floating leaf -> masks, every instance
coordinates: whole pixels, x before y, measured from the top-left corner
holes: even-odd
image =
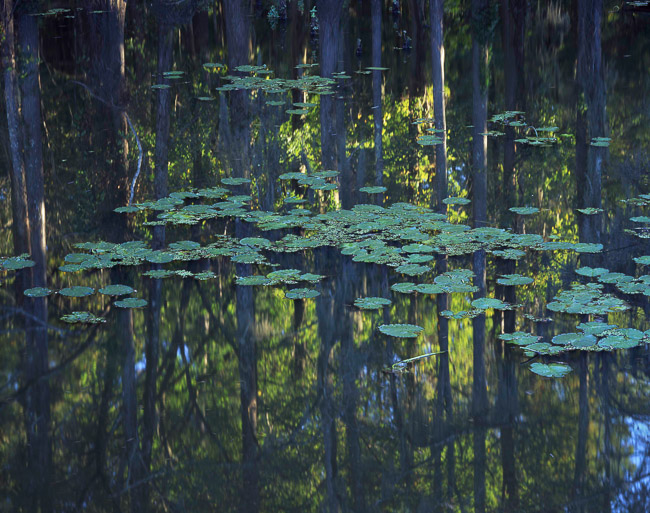
[[[147,305],[146,299],[129,297],[122,300],[115,301],[114,305],[121,308],[141,308]]]
[[[539,209],[534,207],[512,207],[508,209],[510,210],[509,211],[516,213],[520,215],[529,215],[540,212],[539,211]]]
[[[650,265],[650,255],[645,255],[647,256],[643,256],[635,258],[634,257],[634,261],[638,264],[643,265]]]
[[[285,297],[292,300],[301,299],[307,299],[316,297],[320,295],[320,292],[312,289],[302,288],[293,289],[285,292]]]
[[[391,290],[401,293],[409,294],[415,291],[415,289],[416,285],[414,283],[410,282],[406,282],[402,283],[398,283],[394,284],[391,286]]]
[[[389,324],[379,326],[378,330],[387,335],[400,338],[413,338],[417,337],[420,332],[423,331],[423,328],[419,326],[410,324]]]
[[[534,282],[533,278],[527,277],[517,274],[509,274],[507,275],[502,275],[502,278],[497,279],[497,283],[501,285],[508,286],[526,285]]]
[[[25,268],[33,267],[35,264],[35,262],[25,257],[27,256],[17,256],[15,257],[11,257],[4,259],[5,260],[0,259],[0,270],[17,270]]]
[[[251,183],[251,180],[246,178],[236,177],[229,177],[225,178],[221,179],[222,184],[235,186],[247,184]]]
[[[638,223],[650,223],[650,217],[646,216],[637,216],[639,217],[634,217],[630,218],[630,221]]]
[[[539,375],[546,377],[556,378],[560,378],[565,376],[572,371],[572,368],[568,365],[560,363],[556,363],[546,364],[538,362],[531,363],[530,370]]]
[[[420,275],[430,270],[430,267],[416,264],[405,264],[397,267],[396,270],[397,272],[411,276]]]
[[[94,288],[83,286],[72,286],[74,287],[64,288],[58,291],[58,294],[69,297],[82,297],[91,295],[95,292]]]
[[[594,215],[604,211],[600,208],[590,207],[586,207],[588,208],[576,209],[576,210],[581,213],[587,215]]]
[[[443,203],[449,205],[465,205],[470,203],[472,201],[468,199],[460,197],[449,197],[442,200]]]
[[[472,301],[472,306],[476,308],[484,310],[491,309],[498,309],[503,310],[510,309],[510,305],[496,298],[486,298],[480,298]]]
[[[373,186],[371,187],[363,187],[359,189],[360,192],[364,192],[370,194],[376,194],[383,193],[387,191],[387,188],[382,186]]]
[[[602,268],[592,268],[588,266],[583,266],[585,267],[577,268],[575,272],[580,275],[590,277],[596,277],[604,274],[609,272],[609,270]]]
[[[133,288],[129,286],[118,284],[112,284],[98,290],[100,293],[106,295],[117,296],[130,294],[136,291]]]
[[[106,318],[96,316],[89,312],[83,311],[76,311],[69,314],[63,315],[60,319],[65,322],[70,323],[86,323],[91,324],[106,323]]]
[[[252,276],[236,277],[236,285],[249,286],[260,286],[260,285],[264,286],[272,284],[272,280],[264,276],[256,275],[250,275]]]
[[[391,304],[391,300],[385,298],[377,297],[367,297],[363,298],[357,298],[354,302],[355,306],[362,309],[380,309]]]
[[[53,291],[47,288],[41,287],[34,287],[36,288],[31,288],[24,290],[24,295],[28,297],[37,298],[45,297],[51,294]]]

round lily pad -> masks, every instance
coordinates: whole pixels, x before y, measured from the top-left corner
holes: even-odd
[[[535,373],[542,376],[547,377],[559,378],[563,377],[572,371],[572,368],[568,365],[560,363],[555,363],[547,364],[536,362],[530,365],[530,370]]]
[[[114,285],[109,285],[99,290],[100,293],[106,295],[117,296],[129,294],[133,293],[135,291],[132,287],[124,285],[116,284],[112,284]]]
[[[420,332],[423,331],[423,328],[419,326],[410,324],[390,324],[388,325],[381,325],[378,329],[383,333],[390,336],[401,338],[413,338],[417,337]]]
[[[394,284],[391,286],[391,290],[402,293],[409,294],[415,291],[416,286],[414,283],[410,282],[405,282],[403,283],[398,283]]]
[[[25,289],[24,294],[25,296],[35,298],[45,297],[51,294],[53,291],[47,288],[41,287],[37,287],[33,288]]]
[[[64,288],[58,291],[58,294],[65,296],[72,297],[82,297],[91,295],[95,292],[94,288],[83,286],[72,286],[74,287]]]
[[[387,188],[382,186],[373,186],[369,187],[363,187],[359,189],[360,192],[364,192],[370,194],[379,194],[387,191]]]
[[[237,285],[249,286],[268,285],[272,283],[272,280],[264,276],[258,275],[253,275],[251,276],[237,277],[236,282]]]
[[[476,308],[484,310],[491,309],[499,309],[503,310],[508,309],[510,305],[496,298],[480,298],[472,301],[472,306]]]
[[[539,209],[535,207],[512,207],[508,210],[519,215],[529,215],[540,212],[539,211]]]
[[[228,178],[223,178],[221,181],[222,184],[235,186],[240,185],[251,183],[251,180],[246,178],[232,177],[226,177]]]
[[[502,275],[502,278],[497,279],[497,283],[501,285],[508,286],[526,285],[534,282],[533,278],[527,277],[517,274],[509,274],[507,275]]]
[[[391,300],[385,298],[377,297],[367,297],[363,298],[357,298],[354,303],[358,308],[365,309],[380,309],[391,304]]]
[[[472,201],[468,199],[460,197],[449,197],[442,200],[444,204],[451,205],[465,205],[470,203]]]
[[[96,316],[90,312],[82,311],[76,311],[69,314],[63,315],[61,318],[62,321],[69,323],[85,323],[92,324],[105,323],[106,319],[102,317]]]
[[[139,308],[143,307],[147,305],[146,299],[129,297],[122,300],[115,301],[115,306],[122,308]]]
[[[305,299],[314,298],[320,295],[320,292],[312,289],[302,288],[293,289],[285,292],[285,297],[292,300],[301,299]]]

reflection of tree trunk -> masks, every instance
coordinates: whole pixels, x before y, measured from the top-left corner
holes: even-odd
[[[345,97],[342,90],[340,95],[336,95],[335,105],[336,125],[336,145],[338,169],[340,173],[340,197],[343,209],[350,209],[354,202],[354,181],[352,180],[350,164],[347,157],[346,138],[346,124]],[[343,28],[346,24],[347,15],[343,14],[339,30],[338,60],[342,62],[344,50],[347,44],[346,37],[346,32]]]
[[[335,341],[334,323],[338,322],[341,305],[336,303],[330,291],[324,291],[316,300],[316,311],[318,319],[318,328],[320,343],[317,367],[317,380],[318,394],[320,398],[321,425],[323,437],[326,505],[324,509],[330,513],[335,513],[339,511],[339,502],[336,483],[337,477],[337,441],[335,407],[333,399],[333,380],[330,368],[331,357]],[[330,252],[330,248],[324,248],[319,256],[326,262]]]
[[[248,177],[250,173],[250,143],[249,96],[247,90],[229,92],[230,128],[232,133],[230,155],[233,176],[240,177]],[[231,74],[235,74],[237,66],[248,64],[252,43],[251,35],[252,31],[247,4],[239,0],[223,0],[226,23],[226,35],[228,54],[228,66]]]
[[[375,167],[376,171],[375,180],[375,185],[383,185],[383,180],[384,161],[383,158],[383,143],[382,139],[383,131],[383,97],[382,72],[378,70],[372,72],[373,106],[374,134],[374,145]],[[381,67],[381,14],[382,4],[381,0],[371,0],[372,20],[372,67]]]
[[[444,61],[445,57],[443,39],[443,0],[432,0],[430,10],[432,57],[435,128],[439,131],[444,143],[435,146],[436,161],[436,193],[434,197],[435,207],[438,212],[446,213],[446,206],[442,201],[447,195],[446,141],[446,125],[444,91]]]
[[[169,89],[157,89],[156,134],[154,156],[154,193],[156,200],[168,196],[168,158],[171,108],[171,93]],[[173,31],[171,27],[159,21],[158,34],[158,60],[157,69],[158,73],[157,84],[168,84],[169,81],[165,79],[163,73],[170,70],[172,66],[172,53]],[[154,238],[157,245],[156,249],[160,249],[164,243],[165,226],[155,226],[154,231]]]
[[[572,500],[577,501],[584,495],[585,477],[587,466],[587,448],[586,450],[589,422],[589,405],[588,394],[589,380],[587,360],[587,355],[581,352],[579,366],[579,404],[578,431],[575,458],[575,464],[572,495]]]
[[[505,107],[507,111],[523,110],[522,104],[523,62],[525,19],[526,4],[521,0],[501,0],[502,39],[504,52],[505,98]],[[516,148],[514,127],[507,126],[505,129],[503,175],[503,203],[505,207],[502,215],[504,224],[509,225],[508,219],[512,214],[506,209],[517,203],[516,193],[517,181],[515,166],[515,158]]]
[[[42,143],[42,119],[40,107],[39,46],[38,22],[28,6],[18,6],[16,11],[19,49],[20,85],[22,96],[22,107],[24,142],[24,161],[27,207],[29,243],[32,259],[35,263],[31,270],[31,287],[46,287],[46,235]],[[33,485],[31,496],[39,505],[41,511],[50,511],[52,507],[49,481],[52,470],[52,453],[50,435],[50,393],[48,380],[40,378],[49,368],[47,321],[47,298],[31,298],[28,309],[35,318],[27,321],[27,337],[26,352],[27,378],[37,383],[27,392],[26,412],[29,471]]]
[[[604,477],[602,503],[601,510],[604,513],[611,511],[612,499],[612,467],[617,464],[613,461],[614,453],[612,442],[612,412],[613,408],[612,404],[611,391],[612,384],[610,378],[611,355],[604,353],[597,356],[600,361],[600,389],[598,395],[602,405],[604,433],[603,434],[603,447]]]
[[[578,53],[576,79],[578,86],[576,141],[576,170],[578,190],[582,191],[578,199],[579,208],[592,207],[599,208],[601,204],[601,184],[603,168],[608,154],[606,147],[600,147],[589,145],[593,137],[607,137],[606,104],[606,95],[602,64],[601,38],[602,0],[593,1],[579,0],[577,12],[578,38]],[[580,216],[579,225],[581,240],[592,242],[600,240],[602,214]]]
[[[239,369],[241,412],[242,432],[242,451],[243,483],[241,507],[242,512],[249,513],[257,512],[260,507],[257,435],[257,370],[256,347],[254,327],[255,319],[254,308],[253,287],[237,286],[236,287],[237,335],[239,354]],[[237,264],[237,276],[246,276],[251,274],[251,266],[247,264]]]
[[[488,5],[486,0],[472,0],[472,11],[474,27],[474,32],[472,36],[472,75],[473,97],[473,147],[472,164],[474,227],[484,226],[487,219],[487,135],[481,135],[487,133],[487,103],[488,81],[488,46],[486,40],[486,36],[483,32],[487,28],[478,26],[481,20],[487,13]]]
[[[339,27],[341,18],[342,0],[318,0],[317,9],[319,20],[319,44],[321,76],[331,78],[332,74],[336,69],[338,53],[339,37]],[[335,138],[335,129],[332,121],[335,119],[334,106],[334,101],[330,95],[324,95],[320,97],[321,139],[322,165],[324,169],[337,169]]]
[[[18,102],[18,89],[15,60],[13,5],[13,0],[6,0],[2,14],[4,37],[2,41],[2,61],[4,72],[4,88],[10,151],[12,168],[10,173],[12,198],[12,221],[14,254],[30,253],[30,242],[29,225],[27,211],[27,197],[25,181],[25,170],[23,156],[23,143],[20,113]],[[28,288],[29,279],[22,279],[28,275],[27,271],[16,273],[16,296],[22,303],[23,289]]]
[[[337,321],[341,335],[341,346],[340,357],[343,387],[343,418],[346,428],[346,436],[347,456],[349,472],[349,484],[353,497],[354,511],[363,513],[366,509],[362,481],[361,452],[359,438],[359,428],[356,415],[358,396],[356,381],[359,371],[358,354],[354,349],[352,314],[349,308],[343,308],[342,315]],[[337,282],[337,288],[335,301],[340,305],[350,304],[354,298],[352,286],[356,281],[353,265],[349,260],[344,260],[343,265],[343,270]]]
[[[499,348],[499,379],[497,387],[497,397],[498,404],[496,410],[500,420],[503,424],[500,437],[503,481],[502,490],[504,511],[513,513],[519,511],[518,483],[516,473],[515,440],[515,425],[518,407],[518,392],[515,368],[516,362],[512,349],[506,344],[500,341]],[[514,315],[509,315],[506,324],[510,324],[512,316],[512,324],[514,324]],[[514,330],[514,326],[509,331]],[[511,314],[515,312],[506,312]]]
[[[474,509],[475,513],[483,513],[486,509],[486,428],[483,426],[476,426],[473,435],[474,463],[473,465],[474,475],[473,481],[474,485]]]

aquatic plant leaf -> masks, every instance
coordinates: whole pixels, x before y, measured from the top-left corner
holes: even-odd
[[[416,286],[414,283],[410,282],[405,282],[403,283],[398,283],[394,284],[391,286],[391,290],[401,293],[409,294],[415,291]]]
[[[106,319],[102,317],[96,316],[90,312],[82,311],[75,311],[70,314],[63,315],[60,319],[61,320],[68,323],[83,323],[92,324],[105,323]]]
[[[449,205],[465,205],[470,203],[472,201],[467,198],[459,197],[449,197],[442,200],[443,203]]]
[[[502,275],[502,277],[497,279],[497,283],[501,285],[508,286],[526,285],[534,282],[533,278],[527,277],[517,274],[509,274],[507,275]]]
[[[285,297],[292,300],[301,299],[305,299],[314,298],[320,295],[320,292],[312,289],[302,288],[296,288],[298,289],[293,289],[285,292]]]
[[[159,270],[150,270],[143,273],[143,276],[154,279],[161,279],[176,275],[174,271],[166,270],[161,270],[163,269]]]
[[[472,306],[476,308],[484,310],[491,309],[495,309],[506,310],[511,308],[511,305],[496,298],[490,298],[486,297],[484,298],[479,298],[471,302]]]
[[[590,207],[586,207],[588,208],[584,208],[580,209],[581,208],[575,209],[579,212],[586,215],[594,215],[604,211],[600,208]]]
[[[316,283],[321,280],[325,278],[325,276],[323,275],[309,273],[305,273],[300,275],[299,279],[301,280],[299,281],[305,281],[313,283]]]
[[[114,209],[114,212],[119,213],[130,213],[139,212],[140,208],[136,206],[130,205],[132,206],[126,206],[118,207]]]
[[[221,183],[225,185],[230,185],[235,186],[247,184],[251,183],[251,180],[246,178],[238,177],[227,177],[221,179]]]
[[[644,265],[650,265],[650,255],[646,255],[640,257],[634,258],[634,260],[637,264]]]
[[[618,326],[604,323],[605,322],[592,321],[578,324],[577,329],[582,331],[583,333],[591,335],[599,336],[609,330],[614,329]]]
[[[58,291],[58,294],[65,296],[72,297],[81,297],[88,296],[94,294],[95,290],[94,288],[83,286],[74,286],[72,287],[64,288]]]
[[[236,285],[249,286],[258,286],[260,285],[265,286],[269,285],[273,283],[273,281],[267,277],[258,275],[250,275],[252,276],[236,277]]]
[[[419,326],[410,324],[389,324],[387,325],[381,325],[378,329],[383,333],[390,336],[400,338],[413,338],[417,337],[420,332],[423,331],[423,328]]]
[[[529,215],[540,212],[539,211],[539,209],[534,207],[512,207],[508,210],[519,215]]]
[[[560,363],[554,363],[546,364],[538,362],[533,362],[529,368],[534,373],[544,377],[555,378],[560,378],[565,376],[573,370],[569,365]]]
[[[422,294],[439,294],[447,292],[444,287],[438,284],[430,284],[424,283],[426,284],[419,284],[414,287],[415,291]]]
[[[573,245],[574,252],[583,253],[597,253],[603,251],[603,245],[594,243],[577,243]]]
[[[416,264],[404,264],[399,266],[395,269],[397,272],[411,276],[421,275],[430,270],[430,267]]]
[[[417,244],[409,244],[402,247],[402,250],[408,253],[430,253],[434,251],[434,247],[424,244],[415,243]]]
[[[640,341],[637,339],[626,338],[625,336],[617,335],[613,335],[603,338],[598,341],[598,346],[608,350],[619,349],[629,349],[640,345]]]
[[[541,337],[536,336],[532,334],[525,332],[516,332],[512,333],[503,333],[496,337],[509,343],[521,346],[527,346],[537,342]]]
[[[370,194],[376,194],[383,193],[387,191],[387,188],[382,186],[373,186],[371,187],[363,187],[359,189],[360,192],[364,192]]]
[[[116,284],[112,284],[98,290],[100,293],[106,295],[117,296],[130,294],[136,291],[131,287],[126,285]]]
[[[22,255],[20,256],[16,256],[3,259],[0,258],[0,270],[17,270],[32,267],[35,265],[35,262],[27,258],[28,255]]]
[[[484,310],[478,309],[471,309],[467,311],[462,311],[454,312],[450,310],[444,310],[440,312],[440,316],[450,319],[464,319],[477,317],[479,315],[484,314]]]
[[[592,268],[588,266],[584,266],[575,270],[576,273],[583,276],[592,277],[596,277],[604,274],[609,272],[609,270],[604,268]]]
[[[390,69],[385,67],[381,67],[369,66],[371,67],[367,67],[366,70],[375,71],[386,71]]]
[[[367,297],[363,298],[358,298],[354,301],[354,305],[361,309],[380,309],[391,304],[391,300],[389,299],[378,297]]]
[[[140,298],[136,298],[131,297],[121,300],[114,301],[114,305],[121,308],[142,308],[148,304],[147,300]]]
[[[171,253],[158,250],[159,251],[154,251],[146,256],[145,258],[148,262],[160,264],[167,263],[171,262],[175,260],[174,255]]]
[[[42,287],[35,287],[24,290],[24,295],[28,297],[36,298],[45,297],[53,293],[54,292],[50,289]]]

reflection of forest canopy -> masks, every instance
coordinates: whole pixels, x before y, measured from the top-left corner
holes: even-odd
[[[194,223],[145,226],[154,213],[114,213],[116,207],[170,198],[170,191],[210,188],[230,176],[234,195],[249,196],[253,209],[288,211],[306,199],[318,214],[340,205],[409,201],[446,214],[452,223],[510,228],[514,234],[538,234],[574,243],[603,243],[608,256],[580,254],[580,263],[636,277],[622,226],[638,207],[614,203],[647,187],[647,115],[637,91],[648,90],[647,21],[629,11],[608,15],[599,1],[532,5],[522,0],[445,2],[344,2],[337,0],[276,2],[200,1],[139,3],[110,0],[83,3],[69,11],[54,4],[5,0],[2,15],[5,166],[12,201],[3,203],[2,255],[28,255],[35,265],[6,274],[2,312],[1,479],[8,509],[19,511],[96,510],[286,511],[459,510],[535,511],[542,507],[580,512],[606,505],[644,511],[646,459],[630,423],[647,419],[647,368],[638,350],[569,357],[574,371],[561,381],[542,380],[519,364],[521,352],[495,336],[525,330],[547,337],[575,330],[575,319],[558,316],[551,328],[539,319],[560,289],[569,290],[577,257],[565,251],[529,252],[524,260],[506,260],[473,249],[437,255],[436,274],[473,267],[474,301],[491,295],[510,304],[526,303],[529,319],[511,310],[452,317],[473,310],[469,297],[445,288],[435,299],[425,294],[392,294],[393,304],[376,314],[351,308],[356,298],[391,295],[387,267],[358,263],[329,247],[273,255],[280,268],[325,275],[318,298],[288,301],[277,287],[246,287],[241,280],[259,275],[254,261],[186,257],[180,275],[164,280],[141,277],[140,267],[97,268],[83,276],[56,271],[76,243],[92,240],[147,241],[159,259],[141,260],[149,272],[163,272],[167,242],[190,240],[208,244],[216,233],[255,238],[258,225],[226,216]],[[149,303],[145,309],[118,308],[106,295],[26,297],[23,290],[87,285],[96,290],[110,283],[130,285]],[[229,74],[246,84],[245,65],[255,65],[263,82],[326,77],[330,86],[286,87],[275,92],[230,88]],[[319,185],[318,170],[338,170],[337,191],[305,189],[279,175],[300,172]],[[644,329],[645,295],[628,296],[632,311],[609,314],[609,323]],[[106,317],[107,323],[84,328],[56,321],[73,306]],[[393,323],[419,324],[427,335],[414,340],[382,336],[376,327]],[[443,354],[417,360],[406,373],[392,372],[391,364],[440,349]],[[516,290],[496,278],[517,272],[536,280]],[[508,209],[526,204],[544,208],[530,218]],[[469,206],[452,208],[442,201],[449,196],[473,199]],[[490,115],[524,110],[505,123],[489,122]],[[142,172],[136,180],[139,143],[143,148]],[[272,26],[266,16],[273,5],[279,17]],[[594,209],[594,215],[575,214],[574,206]],[[307,230],[298,223],[291,234],[301,238]],[[276,243],[278,230],[260,234]],[[178,246],[177,256],[197,248]],[[377,185],[376,196],[360,190]]]

